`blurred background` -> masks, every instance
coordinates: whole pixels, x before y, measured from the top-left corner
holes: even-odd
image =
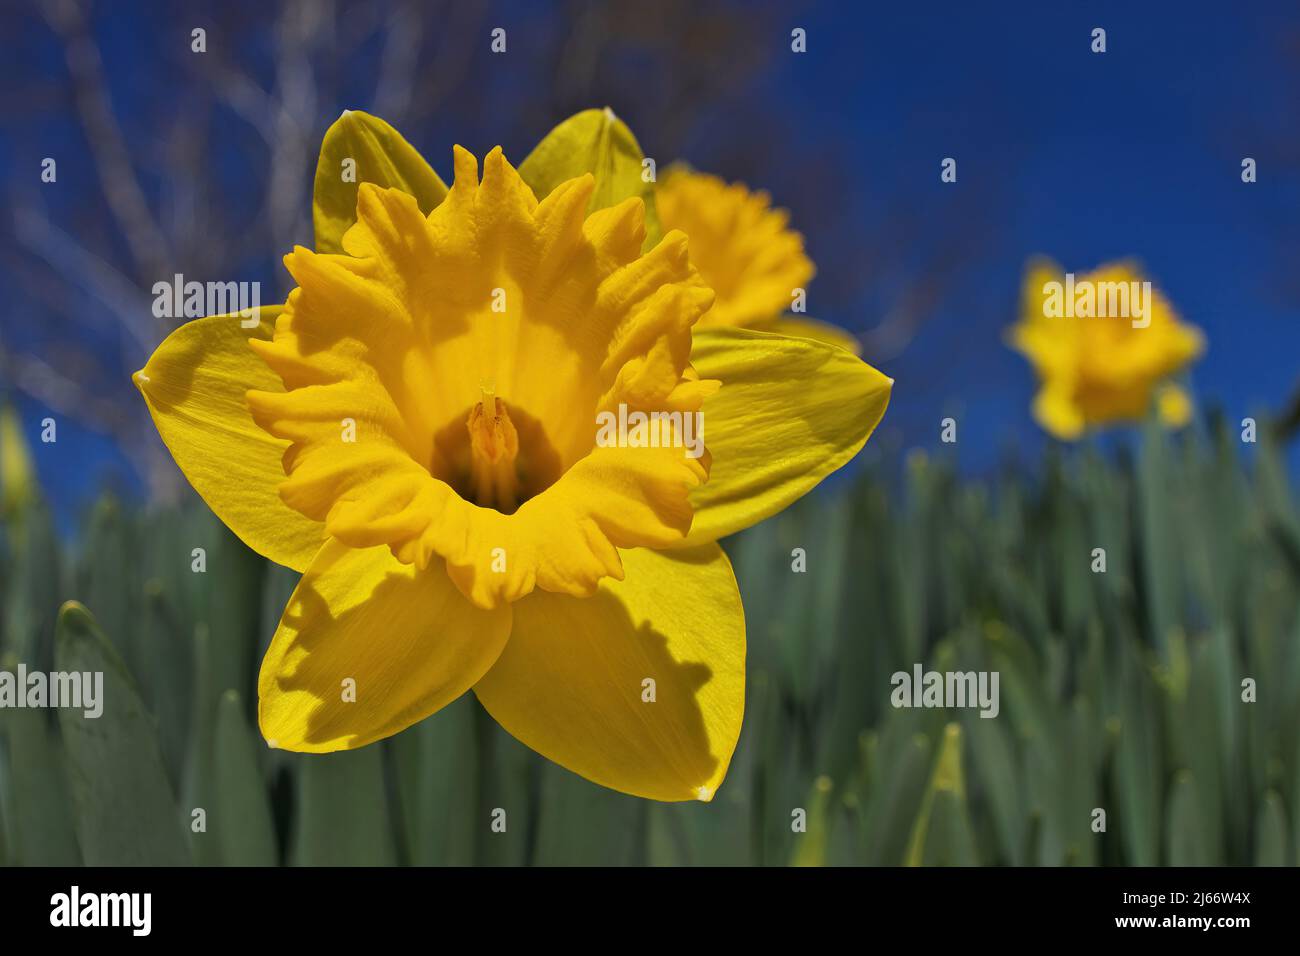
[[[0,861],[47,862],[1182,863],[1295,863],[1300,820],[1300,537],[1291,487],[1300,459],[1300,232],[1300,13],[1293,4],[1131,4],[887,7],[842,3],[593,3],[357,2],[99,3],[50,0],[0,8],[0,178],[5,188],[0,237],[0,400],[12,403],[0,557],[0,658],[51,666],[59,651],[121,656],[121,693],[139,697],[109,754],[79,729],[26,712],[0,712]],[[769,192],[803,234],[817,269],[808,312],[860,334],[864,358],[897,380],[892,406],[859,461],[791,511],[730,542],[750,620],[750,692],[744,736],[726,785],[710,806],[653,806],[600,789],[537,758],[496,729],[470,697],[388,743],[326,760],[266,752],[250,722],[255,669],[294,579],[243,549],[187,490],[129,380],[172,326],[152,316],[152,283],[167,278],[261,280],[266,303],[289,288],[279,256],[311,238],[311,184],[321,135],[344,108],[366,109],[398,127],[447,180],[453,142],[482,154],[499,143],[515,163],[559,120],[589,106],[611,106],[662,168],[674,159]],[[1135,256],[1185,320],[1204,329],[1209,349],[1191,373],[1198,422],[1178,436],[1136,425],[1070,449],[1049,441],[1030,418],[1033,373],[1005,344],[1027,258],[1043,252],[1075,272]],[[913,664],[1001,670],[1003,719],[890,709],[888,675]],[[202,540],[219,568],[196,586],[187,555]],[[98,622],[54,620],[68,598],[83,601]],[[484,822],[501,805],[521,824],[494,838]],[[790,548],[808,549],[809,574],[790,574]],[[1105,576],[1087,567],[1097,541],[1109,549]],[[1258,444],[1238,440],[1244,416],[1260,420]],[[958,443],[939,443],[941,418],[959,420]],[[942,158],[958,159],[958,183],[940,183]],[[808,833],[791,833],[791,809],[809,812]],[[507,29],[507,54],[489,51],[493,28]],[[207,832],[192,833],[192,808],[208,808]],[[807,30],[807,53],[790,52],[792,28]],[[1258,182],[1241,182],[1242,158],[1257,160]],[[57,159],[57,183],[40,181],[43,158]],[[1107,53],[1089,50],[1096,26],[1107,29]],[[1256,703],[1241,701],[1243,678],[1259,682]],[[39,440],[45,418],[57,420],[58,442]],[[191,52],[193,28],[206,29],[206,53]],[[1093,832],[1093,808],[1108,809],[1107,831]]]

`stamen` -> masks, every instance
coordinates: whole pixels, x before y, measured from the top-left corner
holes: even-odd
[[[496,396],[492,386],[484,385],[482,389],[482,400],[473,407],[467,420],[471,449],[471,483],[473,496],[477,504],[509,513],[514,511],[518,504],[519,484],[516,464],[519,448],[518,435],[504,402]]]

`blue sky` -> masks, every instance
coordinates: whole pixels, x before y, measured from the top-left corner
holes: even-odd
[[[1185,317],[1205,331],[1210,347],[1192,375],[1201,402],[1238,418],[1258,408],[1277,408],[1300,382],[1300,303],[1287,297],[1284,280],[1297,264],[1295,213],[1300,207],[1300,130],[1294,96],[1300,85],[1300,8],[1294,4],[1001,3],[960,5],[939,15],[934,5],[898,5],[887,11],[863,10],[852,25],[828,8],[809,18],[810,55],[784,61],[769,88],[805,116],[809,129],[838,127],[849,132],[865,175],[846,202],[870,204],[874,188],[916,190],[915,178],[932,191],[983,190],[992,195],[989,263],[918,337],[897,368],[898,385],[889,418],[909,445],[933,442],[942,408],[957,410],[972,444],[960,449],[963,459],[977,467],[1003,446],[1034,448],[1043,439],[1026,414],[1035,383],[1020,357],[1001,346],[998,330],[1014,317],[1022,265],[1031,254],[1046,253],[1077,273],[1114,258],[1137,257]],[[958,184],[939,183],[939,158],[958,158]],[[1259,179],[1243,185],[1240,163],[1245,155],[1257,159]],[[1107,53],[1090,52],[1092,28],[1106,29]],[[913,401],[908,379],[937,371]],[[955,214],[938,228],[972,228]],[[810,247],[818,251],[817,229],[809,227]],[[832,315],[847,325],[858,317]]]
[[[1285,285],[1300,253],[1294,217],[1300,209],[1300,127],[1294,96],[1300,88],[1300,7],[1293,3],[1013,3],[988,4],[810,4],[796,13],[776,4],[769,11],[775,54],[733,101],[696,116],[683,157],[722,176],[754,178],[790,210],[821,272],[810,288],[810,312],[860,331],[878,319],[878,300],[820,294],[863,267],[862,250],[892,238],[879,232],[882,209],[914,209],[926,234],[972,237],[980,259],[961,274],[905,353],[877,363],[898,381],[880,437],[882,447],[933,446],[945,414],[960,418],[959,456],[967,470],[982,473],[1010,449],[1032,462],[1046,440],[1027,413],[1035,382],[1025,362],[1002,345],[1001,332],[1015,317],[1021,270],[1030,255],[1048,254],[1076,273],[1120,257],[1136,257],[1183,315],[1206,332],[1208,351],[1191,376],[1201,406],[1221,406],[1231,419],[1281,405],[1300,381],[1300,288]],[[70,511],[106,479],[138,490],[130,463],[103,438],[61,421],[60,443],[37,456],[42,478],[61,511]],[[145,103],[167,77],[166,64],[151,55],[153,16],[125,14],[95,21],[118,108]],[[409,135],[445,175],[451,139],[477,149],[497,140],[521,156],[552,121],[543,115],[494,130],[490,118],[448,115]],[[498,75],[487,102],[505,102],[520,85],[548,82],[530,63],[527,46],[531,29],[563,31],[565,24],[543,19],[536,5],[495,6],[488,16],[507,25],[521,57]],[[746,113],[769,116],[779,131],[760,156],[738,156],[730,146]],[[60,51],[27,26],[25,55],[58,76]],[[54,143],[77,143],[72,121],[55,111],[39,120]],[[809,176],[833,193],[837,216],[804,199]],[[29,171],[0,160],[11,190],[30,180]],[[20,406],[33,441],[43,409],[26,400]],[[1248,155],[1258,162],[1258,183],[1242,184],[1239,163]],[[789,52],[789,29],[807,29],[808,53]],[[940,159],[958,159],[958,183],[940,183]],[[1107,53],[1090,52],[1092,28],[1106,29]],[[342,106],[357,103],[321,103],[322,130]],[[611,104],[634,122],[636,102]],[[656,130],[636,128],[649,150]]]

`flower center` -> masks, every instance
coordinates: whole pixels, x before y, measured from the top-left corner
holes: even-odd
[[[470,440],[470,487],[475,501],[480,505],[508,513],[514,511],[519,503],[520,484],[516,463],[519,452],[519,436],[505,404],[490,388],[484,386],[482,399],[471,410],[466,422]]]
[[[528,500],[544,491],[562,475],[564,466],[542,423],[515,404],[508,405],[490,386],[481,386],[481,399],[438,429],[434,435],[432,459],[427,467],[431,475],[444,481],[465,501],[506,514],[512,514]]]

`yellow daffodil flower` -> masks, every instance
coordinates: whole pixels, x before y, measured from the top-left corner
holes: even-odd
[[[295,248],[284,260],[298,287],[251,330],[236,316],[210,316],[180,326],[135,377],[170,453],[212,510],[252,549],[303,574],[267,651],[259,679],[259,727],[272,746],[308,753],[354,748],[395,734],[472,689],[486,709],[515,738],[567,768],[613,789],[658,800],[711,799],[725,774],[740,730],[745,686],[745,628],[738,586],[717,539],[778,512],[856,454],[883,415],[892,382],[845,351],[816,342],[726,327],[698,328],[715,298],[691,263],[685,235],[659,232],[635,139],[609,111],[587,111],[558,126],[516,170],[497,147],[482,162],[457,146],[450,190],[396,130],[363,112],[345,113],[326,134],[315,180],[316,249]],[[598,442],[598,417],[615,410],[665,415],[659,442]],[[691,454],[685,431],[697,412],[706,426],[707,448]]]
[[[7,403],[0,405],[0,516],[16,516],[35,495],[35,472],[28,447],[17,414],[12,406]]]
[[[713,306],[701,321],[702,325],[732,325],[824,341],[860,354],[859,340],[842,329],[815,319],[787,314],[800,290],[805,291],[816,270],[805,251],[802,234],[788,228],[789,214],[785,209],[773,209],[767,192],[752,192],[740,183],[729,184],[718,177],[696,172],[680,164],[667,170],[656,188],[655,197],[659,218],[665,229],[679,229],[689,237],[692,262],[705,282],[717,295]]]
[[[1128,262],[1114,262],[1078,278],[1046,260],[1036,260],[1028,267],[1023,284],[1021,321],[1009,331],[1009,344],[1031,361],[1041,386],[1032,406],[1035,418],[1049,433],[1062,440],[1075,440],[1091,429],[1118,422],[1141,420],[1153,406],[1162,423],[1177,428],[1190,421],[1193,405],[1185,389],[1169,380],[1202,354],[1205,339],[1198,328],[1182,323],[1168,300]]]

